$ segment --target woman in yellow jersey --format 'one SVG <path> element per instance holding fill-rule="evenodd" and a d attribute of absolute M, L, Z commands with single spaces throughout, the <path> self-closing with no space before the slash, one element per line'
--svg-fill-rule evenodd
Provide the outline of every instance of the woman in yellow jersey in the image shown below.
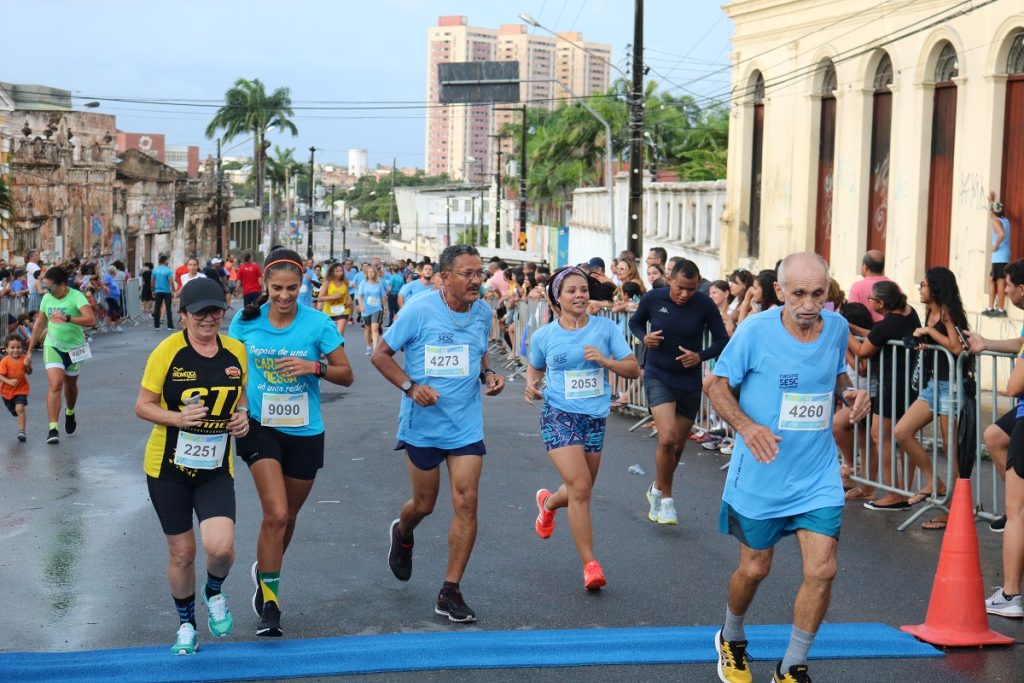
<path fill-rule="evenodd" d="M 321 305 L 321 310 L 329 315 L 335 323 L 339 333 L 343 335 L 351 309 L 351 299 L 348 282 L 346 279 L 342 263 L 336 262 L 330 268 L 325 282 L 321 288 L 316 302 Z"/>
<path fill-rule="evenodd" d="M 150 497 L 165 535 L 169 554 L 167 576 L 180 620 L 176 640 L 170 651 L 178 655 L 193 654 L 198 647 L 195 617 L 195 571 L 196 541 L 193 529 L 193 510 L 199 522 L 208 576 L 201 593 L 208 610 L 208 626 L 212 636 L 222 637 L 231 633 L 233 620 L 221 587 L 234 560 L 234 530 L 235 504 L 230 436 L 244 437 L 249 429 L 245 387 L 247 363 L 243 344 L 218 332 L 227 306 L 222 287 L 210 278 L 195 278 L 181 289 L 180 310 L 185 329 L 164 339 L 148 358 L 136 406 L 136 415 L 154 424 L 147 444 L 144 464 Z"/>

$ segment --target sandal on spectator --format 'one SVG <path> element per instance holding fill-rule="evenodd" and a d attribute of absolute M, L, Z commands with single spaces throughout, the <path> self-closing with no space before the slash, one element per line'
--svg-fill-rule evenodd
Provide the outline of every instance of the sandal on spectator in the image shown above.
<path fill-rule="evenodd" d="M 873 490 L 867 491 L 856 485 L 855 487 L 847 491 L 844 498 L 848 501 L 853 500 L 862 500 L 869 501 L 873 499 L 875 494 Z"/>
<path fill-rule="evenodd" d="M 922 524 L 922 528 L 928 530 L 944 530 L 947 525 L 947 519 L 934 519 L 929 521 Z"/>

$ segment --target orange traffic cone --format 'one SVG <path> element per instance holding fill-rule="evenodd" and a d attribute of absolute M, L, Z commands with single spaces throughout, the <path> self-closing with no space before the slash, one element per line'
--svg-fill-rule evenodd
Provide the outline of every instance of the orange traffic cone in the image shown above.
<path fill-rule="evenodd" d="M 899 628 L 926 642 L 942 646 L 976 646 L 1013 644 L 1014 639 L 989 629 L 976 530 L 974 522 L 970 479 L 961 478 L 956 481 L 949 518 L 945 532 L 925 623 L 921 625 L 904 625 Z"/>

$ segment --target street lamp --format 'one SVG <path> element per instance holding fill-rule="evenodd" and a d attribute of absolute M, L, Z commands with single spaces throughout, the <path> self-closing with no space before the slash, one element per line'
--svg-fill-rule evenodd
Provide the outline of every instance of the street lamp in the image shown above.
<path fill-rule="evenodd" d="M 334 195 L 336 187 L 336 184 L 329 185 L 330 191 L 330 236 L 329 257 L 333 262 L 335 250 L 335 214 Z"/>

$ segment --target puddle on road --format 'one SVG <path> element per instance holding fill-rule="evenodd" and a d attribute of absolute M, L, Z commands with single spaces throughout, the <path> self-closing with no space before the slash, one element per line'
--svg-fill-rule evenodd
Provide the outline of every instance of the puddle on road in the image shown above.
<path fill-rule="evenodd" d="M 49 599 L 49 607 L 55 618 L 63 618 L 74 605 L 76 594 L 74 587 L 75 568 L 78 563 L 83 541 L 82 519 L 76 516 L 71 518 L 53 519 L 55 532 L 44 560 L 43 575 L 44 583 Z"/>

